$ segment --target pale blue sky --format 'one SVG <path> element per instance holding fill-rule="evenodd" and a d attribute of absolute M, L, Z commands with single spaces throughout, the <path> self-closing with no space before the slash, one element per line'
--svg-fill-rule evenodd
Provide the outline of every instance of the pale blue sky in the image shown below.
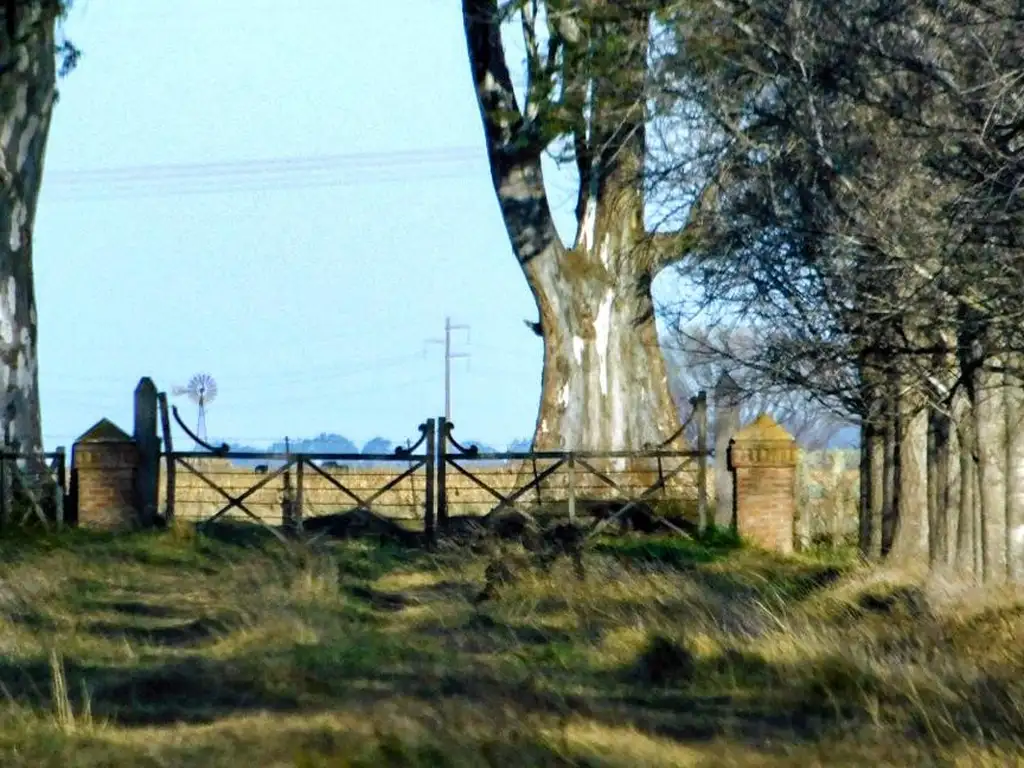
<path fill-rule="evenodd" d="M 492 191 L 466 55 L 458 0 L 400 0 L 371 4 L 331 0 L 175 0 L 78 0 L 66 30 L 84 52 L 78 68 L 63 84 L 51 134 L 35 235 L 35 268 L 40 331 L 41 391 L 45 446 L 67 445 L 101 416 L 131 428 L 132 389 L 143 374 L 168 391 L 201 370 L 215 376 L 221 393 L 207 414 L 210 436 L 255 444 L 327 431 L 342 433 L 360 444 L 378 434 L 397 441 L 413 436 L 418 422 L 442 411 L 442 350 L 423 341 L 442 334 L 445 314 L 472 326 L 469 345 L 459 336 L 455 346 L 473 359 L 454 363 L 453 418 L 461 435 L 500 445 L 533 432 L 540 389 L 541 343 L 522 323 L 537 312 L 511 252 Z M 571 177 L 550 175 L 551 199 L 564 232 L 573 229 Z M 295 159 L 308 160 L 257 167 L 252 162 Z M 165 168 L 173 163 L 202 166 L 184 171 Z M 176 400 L 191 420 L 191 404 Z"/>

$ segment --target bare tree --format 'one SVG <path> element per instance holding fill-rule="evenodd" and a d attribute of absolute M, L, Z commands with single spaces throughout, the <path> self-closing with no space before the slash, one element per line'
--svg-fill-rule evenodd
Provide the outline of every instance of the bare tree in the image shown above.
<path fill-rule="evenodd" d="M 762 342 L 752 329 L 726 328 L 706 329 L 698 327 L 676 329 L 666 350 L 674 398 L 683 412 L 689 407 L 690 399 L 700 391 L 712 392 L 723 375 L 728 374 L 736 385 L 736 395 L 740 403 L 740 423 L 748 423 L 762 413 L 769 413 L 792 434 L 800 445 L 809 450 L 821 450 L 827 447 L 842 429 L 853 425 L 850 418 L 827 409 L 807 392 L 783 386 L 761 371 L 744 365 L 744 360 L 756 356 Z"/>
<path fill-rule="evenodd" d="M 1024 262 L 1019 234 L 1024 225 L 1024 12 L 1013 1 L 899 2 L 873 0 L 709 0 L 675 9 L 679 55 L 671 62 L 680 90 L 697 103 L 695 124 L 720 135 L 723 160 L 715 217 L 683 266 L 683 276 L 698 293 L 698 309 L 722 322 L 738 316 L 757 328 L 770 329 L 763 346 L 743 363 L 783 385 L 796 386 L 858 414 L 864 427 L 862 544 L 869 555 L 945 564 L 954 553 L 961 569 L 997 581 L 1022 569 L 1008 554 L 1024 546 L 1023 438 L 1009 428 L 1019 409 L 1024 347 Z"/>

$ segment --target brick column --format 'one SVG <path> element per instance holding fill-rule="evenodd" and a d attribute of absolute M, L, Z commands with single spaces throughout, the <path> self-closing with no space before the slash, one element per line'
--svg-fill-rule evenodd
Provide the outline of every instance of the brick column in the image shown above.
<path fill-rule="evenodd" d="M 133 439 L 117 426 L 104 419 L 77 440 L 72 449 L 71 473 L 77 499 L 77 523 L 80 527 L 111 530 L 129 530 L 138 527 L 139 521 L 135 507 L 134 486 L 139 460 L 139 451 Z"/>
<path fill-rule="evenodd" d="M 739 534 L 756 546 L 786 554 L 792 553 L 794 548 L 794 524 L 796 512 L 796 490 L 797 448 L 794 438 L 767 414 L 762 414 L 752 423 L 735 434 L 729 445 L 729 466 L 733 473 L 735 488 L 734 504 L 736 525 Z"/>

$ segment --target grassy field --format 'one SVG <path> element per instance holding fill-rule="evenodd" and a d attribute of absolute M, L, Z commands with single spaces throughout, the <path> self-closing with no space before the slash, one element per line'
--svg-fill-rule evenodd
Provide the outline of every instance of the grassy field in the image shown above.
<path fill-rule="evenodd" d="M 201 537 L 179 530 L 114 538 L 75 532 L 58 537 L 0 541 L 0 766 L 304 766 L 615 766 L 1010 765 L 1024 758 L 1024 599 L 1012 593 L 983 592 L 869 572 L 838 556 L 783 560 L 722 541 L 699 544 L 667 539 L 605 540 L 586 555 L 586 582 L 576 581 L 570 563 L 557 563 L 547 575 L 530 570 L 491 600 L 475 606 L 489 559 L 459 551 L 431 555 L 350 541 L 294 552 L 260 538 Z"/>

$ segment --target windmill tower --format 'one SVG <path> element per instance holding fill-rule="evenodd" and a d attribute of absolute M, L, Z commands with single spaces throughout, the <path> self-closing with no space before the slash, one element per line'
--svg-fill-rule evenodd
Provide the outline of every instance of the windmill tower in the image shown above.
<path fill-rule="evenodd" d="M 209 374 L 200 373 L 193 376 L 186 386 L 173 388 L 173 394 L 178 396 L 185 395 L 197 405 L 198 412 L 197 419 L 196 436 L 203 442 L 207 442 L 206 423 L 206 408 L 216 397 L 218 389 L 215 381 Z M 202 447 L 197 444 L 196 449 Z"/>

